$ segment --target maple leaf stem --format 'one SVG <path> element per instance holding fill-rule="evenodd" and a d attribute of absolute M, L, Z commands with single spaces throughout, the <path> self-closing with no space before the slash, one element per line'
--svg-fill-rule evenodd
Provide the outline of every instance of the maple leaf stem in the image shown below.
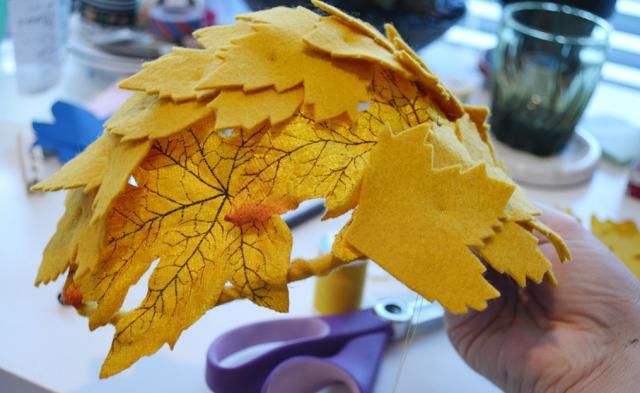
<path fill-rule="evenodd" d="M 319 276 L 326 275 L 334 269 L 343 265 L 350 263 L 352 261 L 344 261 L 334 257 L 329 254 L 325 254 L 310 260 L 300 258 L 293 260 L 288 270 L 287 277 L 287 283 L 303 280 L 312 276 Z M 246 297 L 235 287 L 226 287 L 222 292 L 217 305 L 223 304 Z"/>

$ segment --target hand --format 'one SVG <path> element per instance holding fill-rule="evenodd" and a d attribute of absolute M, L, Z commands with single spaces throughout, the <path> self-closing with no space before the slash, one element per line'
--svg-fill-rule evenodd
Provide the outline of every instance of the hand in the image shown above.
<path fill-rule="evenodd" d="M 640 387 L 640 283 L 618 258 L 571 217 L 558 211 L 546 210 L 541 219 L 564 238 L 573 255 L 573 262 L 560 264 L 551 243 L 541 244 L 541 250 L 552 262 L 559 284 L 557 288 L 545 282 L 539 285 L 531 283 L 523 290 L 508 277 L 491 271 L 487 273 L 487 277 L 503 296 L 491 302 L 486 310 L 462 315 L 446 315 L 446 326 L 449 337 L 458 352 L 470 366 L 507 392 L 637 392 Z"/>

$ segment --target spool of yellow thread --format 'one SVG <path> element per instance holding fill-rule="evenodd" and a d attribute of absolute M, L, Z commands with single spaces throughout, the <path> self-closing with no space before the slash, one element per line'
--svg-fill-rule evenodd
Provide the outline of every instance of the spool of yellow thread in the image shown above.
<path fill-rule="evenodd" d="M 352 311 L 360 307 L 365 283 L 367 264 L 367 260 L 361 260 L 338 268 L 325 276 L 318 277 L 316 281 L 314 300 L 314 305 L 317 311 L 321 314 L 334 314 Z M 321 251 L 326 253 L 330 251 L 334 236 L 326 235 L 322 240 Z"/>

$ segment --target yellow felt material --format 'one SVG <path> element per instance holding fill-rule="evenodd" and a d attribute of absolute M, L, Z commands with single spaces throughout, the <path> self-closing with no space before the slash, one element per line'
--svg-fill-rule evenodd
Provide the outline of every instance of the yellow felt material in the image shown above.
<path fill-rule="evenodd" d="M 568 257 L 560 237 L 539 225 L 521 189 L 516 187 L 491 154 L 490 140 L 484 138 L 486 112 L 467 107 L 455 114 L 457 102 L 394 30 L 387 27 L 390 41 L 368 25 L 325 4 L 315 2 L 340 19 L 328 38 L 356 57 L 336 58 L 303 42 L 322 18 L 303 8 L 278 8 L 241 15 L 238 25 L 203 29 L 195 33 L 207 50 L 178 49 L 127 82 L 139 89 L 106 124 L 106 134 L 53 178 L 38 186 L 44 190 L 81 187 L 70 192 L 64 215 L 45 252 L 37 282 L 47 282 L 68 270 L 65 297 L 88 319 L 91 330 L 109 323 L 116 325 L 115 337 L 100 376 L 106 377 L 119 372 L 167 343 L 172 348 L 180 334 L 209 309 L 239 297 L 279 312 L 288 310 L 288 282 L 329 272 L 356 259 L 370 257 L 415 290 L 455 312 L 484 308 L 487 300 L 499 295 L 483 278 L 484 267 L 478 256 L 483 248 L 489 263 L 522 280 L 522 274 L 538 280 L 537 247 L 531 240 L 530 231 L 540 230 Z M 355 208 L 353 219 L 337 235 L 331 254 L 312 261 L 290 261 L 291 233 L 279 216 L 308 199 L 322 198 L 327 208 L 326 218 L 339 216 Z M 149 272 L 147 294 L 133 310 L 122 309 L 130 288 Z M 375 59 L 372 53 L 400 63 L 420 79 L 414 81 Z M 532 256 L 532 260 L 511 262 L 513 253 Z"/>
<path fill-rule="evenodd" d="M 222 88 L 241 87 L 246 91 L 253 91 L 272 86 L 279 92 L 289 89 L 302 83 L 304 87 L 304 104 L 313 105 L 315 120 L 324 120 L 338 116 L 346 112 L 352 119 L 356 116 L 359 102 L 366 101 L 370 75 L 370 66 L 363 62 L 333 61 L 328 57 L 305 50 L 302 36 L 313 27 L 308 26 L 307 30 L 300 32 L 297 25 L 284 27 L 268 24 L 255 25 L 256 33 L 234 41 L 234 46 L 224 53 L 223 63 L 201 81 L 199 88 Z"/>
<path fill-rule="evenodd" d="M 241 127 L 251 129 L 267 120 L 272 125 L 278 124 L 292 117 L 302 103 L 304 94 L 302 87 L 297 87 L 292 89 L 279 93 L 272 88 L 268 88 L 253 92 L 245 92 L 241 89 L 230 89 L 224 90 L 208 105 L 216 115 L 215 127 L 217 130 L 229 128 Z"/>
<path fill-rule="evenodd" d="M 396 72 L 400 73 L 405 77 L 411 79 L 415 79 L 411 73 L 394 57 L 393 52 L 380 45 L 369 36 L 365 35 L 346 24 L 336 17 L 323 17 L 315 26 L 314 30 L 304 37 L 305 42 L 315 49 L 325 52 L 336 58 L 358 59 L 371 61 L 384 66 Z"/>
<path fill-rule="evenodd" d="M 54 235 L 47 245 L 43 253 L 43 259 L 36 278 L 36 285 L 54 280 L 71 265 L 75 264 L 74 274 L 78 276 L 83 275 L 92 270 L 98 262 L 99 254 L 104 238 L 104 221 L 91 222 L 91 208 L 95 195 L 94 190 L 86 193 L 79 189 L 70 190 L 65 201 L 65 213 L 59 222 Z"/>
<path fill-rule="evenodd" d="M 490 264 L 492 268 L 501 273 L 505 273 L 512 277 L 523 288 L 526 284 L 528 278 L 539 285 L 546 274 L 552 274 L 551 269 L 551 264 L 542 253 L 537 246 L 538 242 L 537 238 L 517 223 L 513 222 L 506 222 L 498 231 L 498 235 L 494 236 L 487 240 L 483 246 L 477 248 L 480 255 Z"/>
<path fill-rule="evenodd" d="M 193 35 L 204 48 L 214 50 L 214 51 L 227 46 L 234 39 L 251 34 L 253 30 L 249 24 L 243 23 L 237 23 L 230 25 L 219 25 L 211 26 L 199 29 L 194 32 Z"/>
<path fill-rule="evenodd" d="M 82 190 L 76 189 L 68 192 L 65 201 L 65 213 L 59 221 L 57 225 L 56 231 L 53 236 L 49 241 L 43 253 L 43 258 L 36 277 L 35 284 L 47 283 L 54 280 L 69 267 L 73 259 L 73 255 L 75 251 L 75 247 L 71 246 L 74 242 L 77 227 L 82 227 L 85 222 L 89 219 L 88 212 L 83 211 L 84 201 L 86 199 L 92 200 L 92 196 L 83 193 Z"/>
<path fill-rule="evenodd" d="M 464 114 L 464 110 L 459 100 L 440 83 L 439 79 L 432 74 L 417 61 L 415 55 L 411 55 L 407 52 L 403 50 L 395 53 L 395 55 L 401 63 L 403 63 L 417 78 L 418 85 L 426 92 L 432 95 L 443 111 L 451 121 L 457 119 Z"/>
<path fill-rule="evenodd" d="M 465 111 L 468 115 L 471 121 L 473 121 L 480 136 L 483 142 L 488 144 L 490 139 L 489 134 L 489 124 L 486 122 L 490 114 L 488 107 L 482 106 L 477 106 L 465 105 L 464 108 Z"/>
<path fill-rule="evenodd" d="M 62 189 L 71 189 L 80 187 L 84 187 L 87 192 L 96 188 L 101 184 L 108 162 L 110 153 L 118 143 L 119 138 L 108 133 L 104 133 L 96 141 L 91 144 L 81 153 L 68 162 L 58 171 L 55 174 L 33 186 L 32 190 L 45 191 L 54 191 Z"/>
<path fill-rule="evenodd" d="M 466 114 L 455 122 L 455 126 L 460 136 L 461 142 L 475 161 L 485 161 L 489 163 L 495 164 L 495 157 L 491 145 L 483 137 L 483 132 L 477 127 L 488 127 L 483 121 L 479 124 L 472 120 L 468 114 Z"/>
<path fill-rule="evenodd" d="M 634 221 L 630 221 L 615 222 L 610 220 L 600 221 L 596 216 L 591 216 L 591 230 L 595 236 L 599 238 L 609 249 L 619 257 L 636 276 L 640 279 L 640 232 Z"/>
<path fill-rule="evenodd" d="M 150 149 L 152 142 L 151 140 L 142 140 L 119 143 L 111 152 L 109 156 L 109 162 L 103 177 L 102 183 L 97 193 L 92 206 L 93 213 L 92 218 L 92 223 L 95 223 L 106 215 L 110 208 L 114 200 L 124 189 L 134 170 L 146 156 Z"/>
<path fill-rule="evenodd" d="M 442 167 L 458 163 L 467 168 L 480 162 L 487 162 L 480 159 L 477 152 L 483 148 L 472 146 L 473 140 L 468 138 L 466 142 L 470 149 L 466 148 L 464 143 L 459 140 L 454 128 L 455 125 L 447 124 L 440 126 L 435 126 L 428 136 L 428 141 L 433 144 L 435 153 L 435 167 Z M 524 189 L 516 186 L 515 190 L 510 200 L 506 210 L 506 218 L 511 221 L 526 221 L 531 220 L 533 215 L 537 215 L 541 212 L 527 199 Z M 488 172 L 491 177 L 498 180 L 514 184 L 508 176 L 501 168 L 494 164 L 489 163 Z M 475 158 L 472 156 L 470 151 L 474 151 Z M 473 127 L 471 123 L 468 124 Z"/>
<path fill-rule="evenodd" d="M 366 261 L 363 261 L 340 267 L 325 276 L 317 277 L 316 282 L 314 296 L 314 307 L 320 314 L 327 315 L 343 313 L 356 310 L 360 307 L 365 284 L 367 265 Z"/>
<path fill-rule="evenodd" d="M 350 219 L 335 237 L 332 247 L 331 254 L 335 257 L 341 260 L 346 261 L 353 261 L 364 258 L 364 255 L 350 244 L 348 242 L 346 239 L 346 234 L 354 220 Z"/>
<path fill-rule="evenodd" d="M 466 311 L 468 306 L 478 310 L 485 309 L 487 300 L 500 295 L 482 276 L 485 268 L 469 249 L 469 245 L 482 245 L 482 240 L 492 235 L 513 190 L 513 186 L 487 177 L 485 165 L 481 164 L 461 173 L 458 165 L 440 169 L 433 169 L 433 148 L 424 144 L 427 128 L 419 126 L 393 137 L 388 133 L 382 133 L 370 159 L 370 165 L 363 182 L 360 202 L 346 237 L 347 241 L 407 285 L 429 300 L 437 300 L 450 311 L 458 313 Z"/>
<path fill-rule="evenodd" d="M 402 38 L 400 34 L 397 30 L 392 24 L 386 23 L 384 26 L 387 37 L 392 44 L 395 51 L 400 52 L 404 52 L 411 56 L 420 67 L 424 71 L 431 74 L 430 70 L 424 61 Z"/>
<path fill-rule="evenodd" d="M 122 136 L 122 141 L 150 138 L 155 139 L 166 137 L 185 129 L 197 121 L 212 115 L 210 110 L 205 104 L 194 101 L 189 101 L 182 103 L 174 103 L 170 100 L 162 99 L 139 92 L 132 95 L 125 103 L 105 124 L 105 128 L 113 134 Z"/>
<path fill-rule="evenodd" d="M 377 29 L 370 24 L 357 18 L 351 16 L 336 7 L 319 0 L 311 0 L 311 3 L 315 6 L 332 15 L 337 17 L 346 24 L 367 35 L 375 40 L 380 45 L 389 50 L 393 50 L 392 44 L 388 41 L 386 37 L 380 33 Z"/>
<path fill-rule="evenodd" d="M 561 262 L 571 260 L 571 253 L 568 247 L 562 238 L 554 231 L 542 222 L 536 219 L 532 219 L 532 220 L 520 223 L 522 225 L 530 230 L 535 230 L 539 232 L 545 236 L 552 243 Z"/>
<path fill-rule="evenodd" d="M 195 88 L 201 79 L 219 65 L 221 61 L 215 58 L 214 50 L 202 50 L 183 48 L 174 48 L 171 53 L 163 56 L 156 60 L 144 64 L 141 71 L 119 83 L 119 87 L 125 89 L 143 91 L 151 95 L 157 95 L 161 98 L 167 98 L 177 102 L 198 98 L 198 93 Z"/>
<path fill-rule="evenodd" d="M 249 13 L 240 15 L 235 18 L 241 21 L 249 22 L 256 24 L 265 23 L 283 26 L 299 34 L 304 34 L 312 25 L 318 21 L 319 16 L 313 12 L 303 7 L 291 8 L 281 6 Z"/>

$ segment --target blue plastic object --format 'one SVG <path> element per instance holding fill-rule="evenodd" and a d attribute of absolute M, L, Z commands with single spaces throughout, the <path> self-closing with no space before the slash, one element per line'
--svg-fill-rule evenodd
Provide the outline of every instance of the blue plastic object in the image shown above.
<path fill-rule="evenodd" d="M 50 152 L 56 155 L 62 163 L 66 162 L 70 160 L 82 151 L 102 134 L 103 125 L 107 118 L 99 119 L 92 113 L 81 107 L 74 104 L 62 101 L 57 101 L 52 107 L 52 112 L 54 119 L 53 123 L 36 122 L 32 122 L 32 127 L 36 135 L 36 139 L 33 145 L 39 145 L 48 153 Z"/>

